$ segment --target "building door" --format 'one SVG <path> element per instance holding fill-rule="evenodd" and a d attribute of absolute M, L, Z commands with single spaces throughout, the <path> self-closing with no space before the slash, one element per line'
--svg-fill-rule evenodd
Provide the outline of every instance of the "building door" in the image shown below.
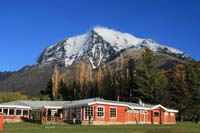
<path fill-rule="evenodd" d="M 153 123 L 157 123 L 155 124 L 160 123 L 161 117 L 161 115 L 159 111 L 155 111 L 157 112 L 153 112 Z"/>

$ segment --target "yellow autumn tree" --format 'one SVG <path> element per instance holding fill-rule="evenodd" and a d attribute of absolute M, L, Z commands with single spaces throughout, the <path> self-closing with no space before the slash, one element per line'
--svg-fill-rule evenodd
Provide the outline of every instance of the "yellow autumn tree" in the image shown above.
<path fill-rule="evenodd" d="M 86 63 L 87 62 L 80 62 L 76 67 L 76 83 L 78 83 L 80 87 L 79 86 L 80 90 L 79 93 L 79 97 L 82 98 L 82 95 L 87 95 L 89 87 L 92 87 L 87 85 L 89 85 L 90 83 L 90 86 L 93 81 L 93 76 L 92 67 L 91 65 Z"/>
<path fill-rule="evenodd" d="M 97 89 L 98 87 L 98 93 L 100 97 L 102 96 L 103 86 L 103 78 L 104 76 L 103 71 L 101 67 L 99 67 L 96 75 Z"/>
<path fill-rule="evenodd" d="M 57 65 L 55 65 L 54 70 L 52 77 L 52 99 L 54 100 L 58 98 L 58 97 L 59 89 L 58 91 L 59 83 L 59 71 Z"/>

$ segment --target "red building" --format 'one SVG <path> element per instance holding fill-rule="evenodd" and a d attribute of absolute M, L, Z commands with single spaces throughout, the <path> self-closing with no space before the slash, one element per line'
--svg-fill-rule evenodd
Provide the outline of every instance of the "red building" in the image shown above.
<path fill-rule="evenodd" d="M 92 102 L 88 104 L 90 106 L 82 107 L 82 111 L 84 115 L 82 115 L 82 123 L 87 123 L 88 119 L 88 115 L 89 113 L 92 117 L 92 123 L 95 124 L 138 124 L 136 123 L 145 124 L 143 123 L 150 124 L 175 124 L 176 122 L 176 113 L 179 111 L 177 110 L 168 109 L 161 105 L 149 105 L 141 104 L 143 105 L 133 103 L 123 102 L 111 101 L 100 99 L 93 102 Z"/>
<path fill-rule="evenodd" d="M 176 124 L 176 114 L 178 110 L 169 109 L 161 105 L 138 104 L 136 103 L 125 102 L 106 100 L 98 98 L 93 98 L 91 99 L 87 99 L 72 101 L 15 101 L 7 103 L 0 104 L 0 112 L 3 112 L 4 121 L 19 121 L 27 119 L 29 120 L 36 121 L 46 124 L 47 123 L 72 123 L 101 125 L 106 124 L 145 124 L 143 123 L 150 124 Z"/>

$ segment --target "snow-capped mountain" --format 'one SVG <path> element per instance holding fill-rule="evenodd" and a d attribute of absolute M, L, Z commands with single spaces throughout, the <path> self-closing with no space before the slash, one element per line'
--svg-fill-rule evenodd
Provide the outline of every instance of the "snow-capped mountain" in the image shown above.
<path fill-rule="evenodd" d="M 38 60 L 38 63 L 43 65 L 53 63 L 57 63 L 61 64 L 65 66 L 71 65 L 74 61 L 77 61 L 83 59 L 88 59 L 91 63 L 93 67 L 94 68 L 95 68 L 119 55 L 119 53 L 123 50 L 131 48 L 132 49 L 138 50 L 145 47 L 150 49 L 153 51 L 160 52 L 178 57 L 178 58 L 183 59 L 190 57 L 181 51 L 167 46 L 158 44 L 158 43 L 151 39 L 144 39 L 138 38 L 128 33 L 123 33 L 112 29 L 101 27 L 94 27 L 96 28 L 92 28 L 89 32 L 82 35 L 77 36 L 73 37 L 70 37 L 47 48 L 44 51 L 40 56 Z"/>

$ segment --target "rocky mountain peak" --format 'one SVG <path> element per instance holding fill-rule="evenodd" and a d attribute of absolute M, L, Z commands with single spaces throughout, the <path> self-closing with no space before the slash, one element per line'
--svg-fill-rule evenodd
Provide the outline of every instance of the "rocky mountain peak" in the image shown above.
<path fill-rule="evenodd" d="M 158 44 L 157 42 L 151 39 L 144 39 L 138 38 L 128 33 L 124 33 L 111 29 L 103 27 L 94 27 L 87 33 L 78 36 L 72 37 L 70 37 L 51 46 L 45 49 L 43 53 L 39 56 L 38 63 L 42 65 L 54 63 L 66 66 L 71 65 L 74 61 L 78 61 L 82 59 L 86 59 L 90 61 L 91 65 L 95 68 L 103 64 L 117 56 L 123 50 L 130 48 L 137 49 L 135 50 L 140 49 L 145 47 L 157 52 L 161 52 L 167 54 L 171 54 L 171 55 L 183 58 L 187 58 L 188 56 L 183 53 L 182 51 L 166 46 Z"/>

